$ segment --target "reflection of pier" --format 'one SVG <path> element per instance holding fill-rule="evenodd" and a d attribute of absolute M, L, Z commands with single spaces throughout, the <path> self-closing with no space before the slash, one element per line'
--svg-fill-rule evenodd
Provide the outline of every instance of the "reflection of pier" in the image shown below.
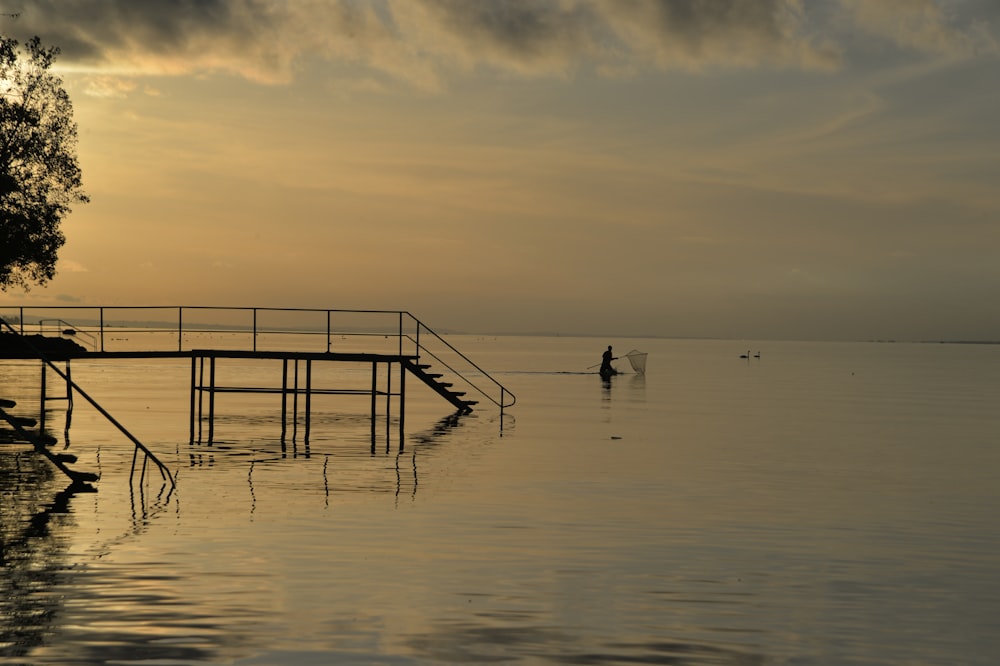
<path fill-rule="evenodd" d="M 55 617 L 63 610 L 66 597 L 60 584 L 69 569 L 66 551 L 67 540 L 59 538 L 59 522 L 71 523 L 69 503 L 76 489 L 70 488 L 54 493 L 46 504 L 52 486 L 51 474 L 36 457 L 34 462 L 17 453 L 0 462 L 0 489 L 5 495 L 13 494 L 14 502 L 5 498 L 4 511 L 0 513 L 0 601 L 0 659 L 5 663 L 28 663 L 33 650 L 43 644 L 52 629 Z M 14 470 L 7 467 L 14 462 Z"/>
<path fill-rule="evenodd" d="M 143 484 L 131 487 L 131 520 L 119 530 L 96 530 L 93 541 L 80 540 L 80 530 L 88 531 L 79 520 L 82 508 L 74 499 L 79 490 L 77 483 L 59 491 L 61 479 L 41 457 L 27 451 L 4 451 L 0 455 L 0 495 L 3 499 L 0 515 L 0 664 L 68 663 L 110 663 L 108 644 L 125 644 L 125 640 L 76 644 L 74 648 L 66 648 L 65 632 L 73 633 L 77 626 L 74 621 L 82 603 L 106 617 L 109 626 L 120 628 L 122 620 L 120 579 L 96 585 L 94 576 L 101 576 L 87 563 L 105 556 L 124 542 L 145 532 L 170 504 L 172 488 L 162 487 L 156 496 L 147 498 Z M 176 662 L 176 653 L 171 646 L 158 646 L 154 640 L 143 645 L 143 657 L 151 662 Z M 153 608 L 159 599 L 154 591 L 140 597 Z M 195 659 L 207 663 L 210 658 L 206 653 Z M 130 656 L 121 651 L 121 660 L 128 661 Z M 195 660 L 189 651 L 185 656 Z"/>
<path fill-rule="evenodd" d="M 424 431 L 410 434 L 410 440 L 419 445 L 404 451 L 402 446 L 394 453 L 387 447 L 384 452 L 387 457 L 392 455 L 392 466 L 369 464 L 370 456 L 326 448 L 317 455 L 310 453 L 308 444 L 304 446 L 304 452 L 296 453 L 296 444 L 292 442 L 292 454 L 288 452 L 283 441 L 280 450 L 255 448 L 244 449 L 228 444 L 224 451 L 236 461 L 243 461 L 250 456 L 246 478 L 251 514 L 256 510 L 260 487 L 271 489 L 284 487 L 281 482 L 258 482 L 257 477 L 268 470 L 273 471 L 290 459 L 322 459 L 321 473 L 324 506 L 329 507 L 332 496 L 338 493 L 377 492 L 393 493 L 397 503 L 403 495 L 415 498 L 419 487 L 418 456 L 426 459 L 434 455 L 433 451 L 446 440 L 453 430 L 465 422 L 458 413 L 446 416 Z M 204 448 L 191 443 L 190 463 L 192 468 L 214 467 L 217 463 L 216 454 L 222 452 L 214 448 Z M 299 487 L 306 491 L 315 477 L 308 475 L 298 480 Z M 395 478 L 384 476 L 391 468 Z M 310 469 L 317 470 L 315 463 Z"/>

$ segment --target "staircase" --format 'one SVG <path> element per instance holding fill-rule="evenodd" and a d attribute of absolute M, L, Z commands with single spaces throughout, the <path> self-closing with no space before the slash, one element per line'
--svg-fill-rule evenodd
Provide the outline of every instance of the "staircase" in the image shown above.
<path fill-rule="evenodd" d="M 134 449 L 130 481 L 134 478 L 138 462 L 140 467 L 141 480 L 145 480 L 148 463 L 152 462 L 158 470 L 164 482 L 169 483 L 171 492 L 175 486 L 174 480 L 168 469 L 155 455 L 116 420 L 99 404 L 70 378 L 69 374 L 59 369 L 46 355 L 38 349 L 21 333 L 16 330 L 5 320 L 0 317 L 0 330 L 7 329 L 19 341 L 31 356 L 35 356 L 43 363 L 43 367 L 50 368 L 67 383 L 67 399 L 71 400 L 73 391 L 83 398 L 134 444 Z M 97 492 L 90 484 L 101 478 L 97 474 L 73 470 L 67 465 L 77 462 L 76 456 L 66 453 L 53 453 L 45 447 L 55 443 L 55 439 L 41 431 L 34 433 L 28 430 L 38 424 L 35 419 L 10 415 L 6 410 L 14 408 L 17 402 L 0 398 L 0 420 L 5 421 L 24 439 L 31 443 L 37 452 L 49 459 L 55 466 L 73 481 L 72 490 Z M 140 461 L 139 452 L 144 455 Z M 44 409 L 44 397 L 42 403 Z"/>
<path fill-rule="evenodd" d="M 0 418 L 11 426 L 19 435 L 23 439 L 31 443 L 36 451 L 47 458 L 61 471 L 71 479 L 75 490 L 82 491 L 96 491 L 89 483 L 98 481 L 99 476 L 93 473 L 73 470 L 68 465 L 77 462 L 76 455 L 65 453 L 52 453 L 47 447 L 57 441 L 43 432 L 32 432 L 27 428 L 34 428 L 37 424 L 36 419 L 9 414 L 7 410 L 16 407 L 16 402 L 11 400 L 0 399 Z"/>
<path fill-rule="evenodd" d="M 429 387 L 455 406 L 458 411 L 463 414 L 471 413 L 474 405 L 478 404 L 478 401 L 464 398 L 466 392 L 453 390 L 453 384 L 442 380 L 443 374 L 429 371 L 432 367 L 427 364 L 416 363 L 404 359 L 402 363 L 403 367 Z"/>

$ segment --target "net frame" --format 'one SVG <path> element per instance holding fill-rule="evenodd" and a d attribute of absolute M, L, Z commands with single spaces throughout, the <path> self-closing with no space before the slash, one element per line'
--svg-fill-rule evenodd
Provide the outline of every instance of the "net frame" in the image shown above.
<path fill-rule="evenodd" d="M 628 359 L 628 360 L 634 372 L 638 374 L 645 374 L 647 355 L 649 354 L 633 349 L 623 356 Z"/>

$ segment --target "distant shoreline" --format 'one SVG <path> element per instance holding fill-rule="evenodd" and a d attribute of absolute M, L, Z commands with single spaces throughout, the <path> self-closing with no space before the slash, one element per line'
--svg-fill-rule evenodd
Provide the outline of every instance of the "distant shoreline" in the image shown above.
<path fill-rule="evenodd" d="M 454 336 L 462 335 L 469 336 L 546 337 L 558 338 L 631 339 L 731 341 L 788 342 L 851 342 L 893 344 L 949 344 L 972 345 L 1000 345 L 1000 340 L 912 340 L 885 338 L 851 339 L 758 338 L 751 336 L 730 337 L 708 336 L 602 333 L 564 333 L 548 331 L 515 331 L 493 332 L 469 331 L 450 328 L 440 328 L 437 332 L 443 335 Z M 177 321 L 155 320 L 109 320 L 103 322 L 103 329 L 123 329 L 177 331 Z M 184 323 L 184 332 L 246 332 L 246 324 L 195 322 Z M 387 333 L 392 331 L 385 327 L 364 328 L 341 325 L 333 334 L 347 334 L 361 332 Z M 96 329 L 102 325 L 99 320 L 87 318 L 73 323 L 81 329 Z M 24 326 L 38 326 L 43 316 L 25 317 Z M 325 332 L 321 327 L 307 326 L 296 332 L 311 332 L 320 333 Z M 7 323 L 16 328 L 21 324 L 16 317 L 5 317 Z M 259 332 L 276 332 L 262 330 Z"/>

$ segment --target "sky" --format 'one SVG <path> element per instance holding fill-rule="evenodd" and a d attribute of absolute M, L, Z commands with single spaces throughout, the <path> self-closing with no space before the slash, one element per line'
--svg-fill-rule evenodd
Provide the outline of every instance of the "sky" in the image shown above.
<path fill-rule="evenodd" d="M 77 205 L 62 225 L 66 236 L 55 279 L 41 288 L 0 292 L 0 305 L 153 305 L 407 310 L 436 330 L 491 333 L 825 340 L 1000 340 L 1000 2 L 990 0 L 0 0 L 0 31 L 23 41 L 33 35 L 62 50 L 56 66 L 73 101 L 87 204 Z"/>

